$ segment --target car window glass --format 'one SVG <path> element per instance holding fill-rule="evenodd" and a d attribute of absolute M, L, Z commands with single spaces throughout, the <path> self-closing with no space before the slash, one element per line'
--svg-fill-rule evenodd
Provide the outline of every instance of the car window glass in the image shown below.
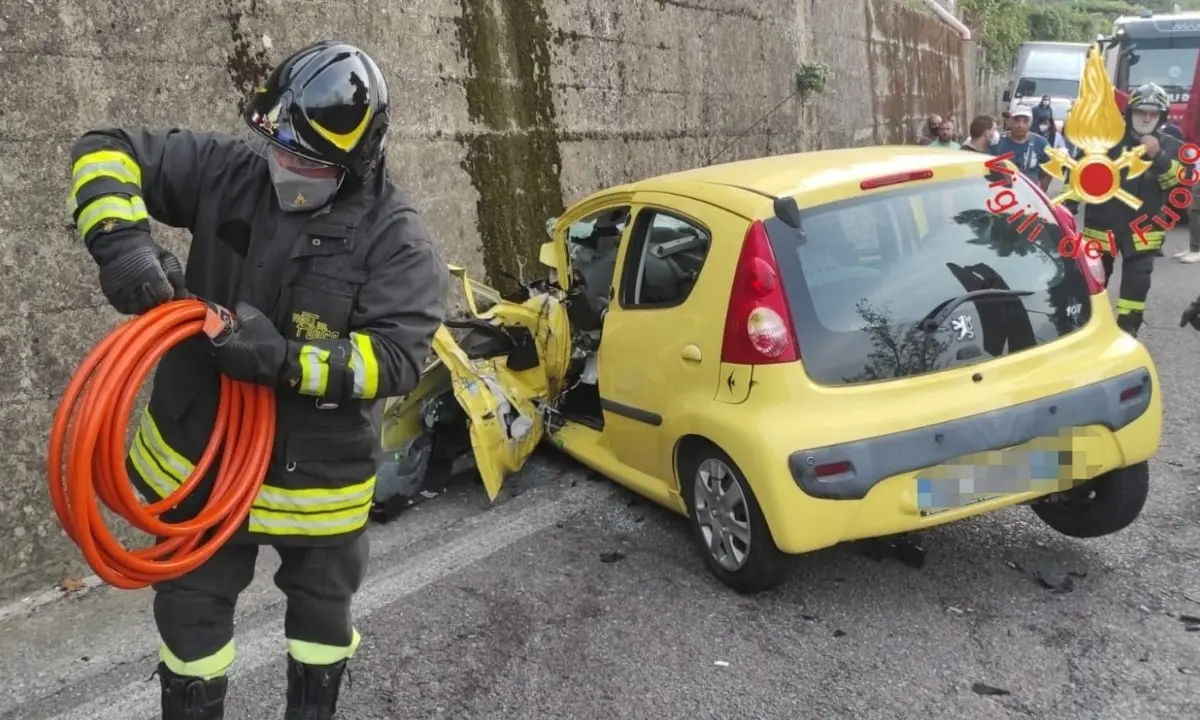
<path fill-rule="evenodd" d="M 807 374 L 821 385 L 868 382 L 916 375 L 977 362 L 1054 342 L 1086 324 L 1090 316 L 1090 299 L 1078 264 L 1057 252 L 1062 233 L 1048 204 L 1026 183 L 1016 183 L 1011 191 L 1017 202 L 1014 207 L 1040 209 L 1037 224 L 1024 229 L 988 209 L 994 190 L 982 173 L 980 177 L 917 184 L 804 210 L 801 233 L 775 218 L 767 224 L 797 328 Z M 1029 291 L 1025 296 L 963 302 L 940 326 L 929 332 L 921 326 L 924 318 L 941 304 L 976 289 L 1006 289 Z M 861 255 L 853 262 L 843 248 L 860 242 L 844 233 L 872 215 L 881 260 Z"/>
<path fill-rule="evenodd" d="M 644 209 L 636 222 L 634 235 L 627 257 L 622 284 L 622 307 L 668 307 L 683 303 L 689 296 L 707 257 L 711 238 L 709 231 L 698 224 L 662 211 Z"/>

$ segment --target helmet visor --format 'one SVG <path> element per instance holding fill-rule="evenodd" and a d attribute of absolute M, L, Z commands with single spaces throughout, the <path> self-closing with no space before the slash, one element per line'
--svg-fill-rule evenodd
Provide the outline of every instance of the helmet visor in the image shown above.
<path fill-rule="evenodd" d="M 292 174 L 317 180 L 334 179 L 340 179 L 344 171 L 341 167 L 333 164 L 318 161 L 281 147 L 258 133 L 253 133 L 247 139 L 247 143 L 252 150 L 260 156 Z"/>

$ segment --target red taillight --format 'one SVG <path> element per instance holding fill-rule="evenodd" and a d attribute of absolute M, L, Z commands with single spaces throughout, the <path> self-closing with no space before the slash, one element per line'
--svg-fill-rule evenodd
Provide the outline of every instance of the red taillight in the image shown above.
<path fill-rule="evenodd" d="M 1081 246 L 1082 238 L 1078 236 L 1074 216 L 1069 210 L 1061 205 L 1052 205 L 1050 199 L 1040 186 L 1023 174 L 1017 175 L 1040 197 L 1046 206 L 1050 207 L 1061 229 L 1063 237 L 1071 236 L 1077 238 L 1074 247 L 1078 250 L 1075 258 L 1086 284 L 1089 295 L 1095 295 L 1105 292 L 1104 284 L 1106 275 L 1102 261 L 1099 257 L 1090 257 Z"/>
<path fill-rule="evenodd" d="M 751 226 L 744 240 L 731 289 L 721 356 L 721 362 L 748 365 L 774 364 L 792 362 L 800 358 L 790 310 L 779 276 L 778 267 L 763 223 L 757 220 Z"/>
<path fill-rule="evenodd" d="M 814 476 L 819 479 L 843 475 L 853 471 L 853 464 L 848 461 L 840 461 L 819 465 L 814 468 Z"/>
<path fill-rule="evenodd" d="M 929 169 L 920 170 L 883 176 L 865 180 L 860 183 L 860 189 L 866 190 L 899 184 L 912 181 L 929 179 L 933 177 L 933 171 Z"/>
<path fill-rule="evenodd" d="M 1079 266 L 1087 286 L 1088 294 L 1093 295 L 1104 293 L 1105 271 L 1102 260 L 1098 257 L 1091 257 L 1082 245 L 1084 239 L 1078 235 L 1074 217 L 1070 211 L 1060 205 L 1054 205 L 1053 211 L 1062 231 L 1063 237 L 1071 237 L 1076 238 L 1073 247 L 1078 250 L 1075 259 Z"/>
<path fill-rule="evenodd" d="M 1143 393 L 1145 386 L 1141 384 L 1127 388 L 1120 393 L 1119 402 L 1126 402 L 1139 396 Z"/>

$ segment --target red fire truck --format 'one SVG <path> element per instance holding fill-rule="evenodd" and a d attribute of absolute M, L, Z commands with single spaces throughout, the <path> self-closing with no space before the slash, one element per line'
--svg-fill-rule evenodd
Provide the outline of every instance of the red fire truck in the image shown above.
<path fill-rule="evenodd" d="M 1167 91 L 1171 101 L 1170 122 L 1184 128 L 1184 117 L 1192 92 L 1200 50 L 1200 12 L 1157 14 L 1145 10 L 1140 16 L 1124 16 L 1115 20 L 1112 36 L 1102 39 L 1105 48 L 1108 70 L 1117 91 L 1117 99 L 1123 111 L 1127 93 L 1144 83 L 1155 83 Z"/>

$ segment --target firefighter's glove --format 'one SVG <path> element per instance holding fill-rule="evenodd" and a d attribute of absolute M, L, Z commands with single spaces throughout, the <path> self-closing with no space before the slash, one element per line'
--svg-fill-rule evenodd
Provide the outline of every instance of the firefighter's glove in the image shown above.
<path fill-rule="evenodd" d="M 247 303 L 239 302 L 234 311 L 235 317 L 232 332 L 216 346 L 217 361 L 221 373 L 235 380 L 260 384 L 273 387 L 278 384 L 287 353 L 287 342 L 267 316 Z"/>
<path fill-rule="evenodd" d="M 1180 328 L 1190 324 L 1195 330 L 1200 330 L 1200 297 L 1196 298 L 1183 313 L 1180 322 Z"/>
<path fill-rule="evenodd" d="M 99 265 L 99 284 L 104 295 L 116 310 L 126 315 L 139 315 L 160 304 L 182 296 L 184 292 L 184 274 L 182 264 L 174 254 L 152 243 L 133 245 L 123 252 L 113 253 Z"/>

